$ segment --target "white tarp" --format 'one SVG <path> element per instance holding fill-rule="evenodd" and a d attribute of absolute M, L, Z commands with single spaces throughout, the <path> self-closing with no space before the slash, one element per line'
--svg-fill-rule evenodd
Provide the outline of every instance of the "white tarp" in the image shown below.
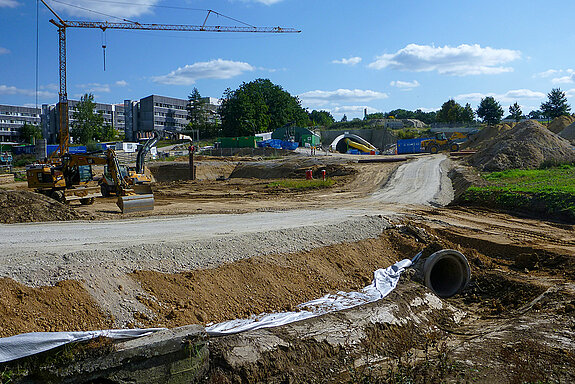
<path fill-rule="evenodd" d="M 405 259 L 387 268 L 376 270 L 371 284 L 365 287 L 359 292 L 340 292 L 298 305 L 299 311 L 267 314 L 263 314 L 246 319 L 237 319 L 213 325 L 206 328 L 208 335 L 217 336 L 264 328 L 274 327 L 317 316 L 330 312 L 337 311 L 376 301 L 388 295 L 396 286 L 403 271 L 413 265 L 411 260 Z M 107 330 L 80 332 L 38 332 L 22 334 L 4 338 L 0 338 L 0 363 L 14 360 L 46 351 L 69 343 L 86 341 L 98 337 L 106 337 L 116 339 L 126 339 L 146 336 L 166 328 L 151 328 L 145 329 Z"/>
<path fill-rule="evenodd" d="M 114 339 L 127 339 L 146 336 L 158 331 L 166 329 L 164 328 L 151 328 L 147 329 L 134 329 L 104 330 L 81 332 L 37 332 L 22 334 L 4 338 L 0 338 L 0 363 L 1 363 L 40 353 L 69 343 L 87 341 L 94 338 L 101 337 L 106 337 Z"/>
<path fill-rule="evenodd" d="M 247 319 L 237 319 L 213 325 L 206 328 L 207 335 L 216 336 L 230 334 L 263 328 L 275 327 L 321 315 L 330 312 L 337 311 L 376 301 L 388 295 L 396 286 L 403 271 L 412 265 L 412 260 L 405 259 L 385 269 L 379 269 L 374 272 L 374 278 L 371 284 L 365 287 L 359 292 L 339 292 L 336 294 L 327 295 L 319 299 L 314 300 L 298 305 L 298 308 L 302 311 L 265 314 L 251 317 Z"/>

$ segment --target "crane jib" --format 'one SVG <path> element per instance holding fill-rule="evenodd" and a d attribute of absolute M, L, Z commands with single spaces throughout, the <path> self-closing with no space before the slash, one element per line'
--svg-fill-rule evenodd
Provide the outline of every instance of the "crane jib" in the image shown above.
<path fill-rule="evenodd" d="M 238 32 L 283 33 L 300 33 L 301 31 L 294 28 L 272 27 L 247 27 L 237 26 L 233 27 L 225 26 L 209 26 L 187 25 L 155 24 L 145 24 L 134 22 L 127 23 L 117 22 L 118 23 L 110 22 L 73 21 L 63 21 L 63 25 L 66 27 L 87 28 L 112 29 L 150 30 L 186 31 L 221 32 Z"/>

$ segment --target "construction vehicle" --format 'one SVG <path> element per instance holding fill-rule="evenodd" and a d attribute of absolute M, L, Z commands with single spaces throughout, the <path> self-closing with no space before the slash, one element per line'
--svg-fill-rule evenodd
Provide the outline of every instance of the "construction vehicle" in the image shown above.
<path fill-rule="evenodd" d="M 100 188 L 93 179 L 92 164 L 94 164 L 90 156 L 67 153 L 61 157 L 59 164 L 34 164 L 26 166 L 26 172 L 28 187 L 35 189 L 36 192 L 44 194 L 62 203 L 68 203 L 72 201 L 79 200 L 81 204 L 86 205 L 94 203 L 94 198 L 100 196 Z"/>
<path fill-rule="evenodd" d="M 149 185 L 143 190 L 134 188 L 129 184 L 129 177 L 121 171 L 126 168 L 120 165 L 113 149 L 107 149 L 104 157 L 96 154 L 67 154 L 63 156 L 61 165 L 47 164 L 34 164 L 26 167 L 28 186 L 38 192 L 49 196 L 63 203 L 79 200 L 81 204 L 93 204 L 95 197 L 101 196 L 101 187 L 94 181 L 92 165 L 104 165 L 108 170 L 110 176 L 116 186 L 117 204 L 123 213 L 147 210 L 153 210 L 154 204 L 154 198 Z"/>
<path fill-rule="evenodd" d="M 138 149 L 135 168 L 120 165 L 117 167 L 118 172 L 122 179 L 125 179 L 130 187 L 135 190 L 137 194 L 148 194 L 152 193 L 151 187 L 150 185 L 152 181 L 150 177 L 145 174 L 144 165 L 146 156 L 150 151 L 151 148 L 156 144 L 160 137 L 159 132 L 154 131 L 153 137 L 149 139 Z M 99 183 L 102 196 L 107 197 L 113 194 L 118 194 L 117 185 L 108 165 L 105 165 L 103 176 Z"/>
<path fill-rule="evenodd" d="M 459 151 L 459 143 L 456 141 L 467 138 L 467 135 L 459 132 L 454 132 L 448 139 L 445 134 L 441 132 L 436 134 L 435 138 L 427 139 L 421 141 L 421 147 L 422 151 L 427 153 L 436 154 L 442 151 L 446 151 L 455 152 Z"/>

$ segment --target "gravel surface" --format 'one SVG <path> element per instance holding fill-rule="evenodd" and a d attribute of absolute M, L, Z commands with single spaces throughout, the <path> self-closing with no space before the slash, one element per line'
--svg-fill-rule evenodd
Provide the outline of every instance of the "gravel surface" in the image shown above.
<path fill-rule="evenodd" d="M 386 203 L 414 204 L 425 205 L 435 205 L 442 206 L 448 204 L 453 198 L 453 191 L 448 174 L 450 163 L 446 156 L 442 154 L 437 155 L 421 157 L 416 160 L 406 163 L 400 166 L 390 180 L 383 188 L 372 195 L 373 199 Z"/>

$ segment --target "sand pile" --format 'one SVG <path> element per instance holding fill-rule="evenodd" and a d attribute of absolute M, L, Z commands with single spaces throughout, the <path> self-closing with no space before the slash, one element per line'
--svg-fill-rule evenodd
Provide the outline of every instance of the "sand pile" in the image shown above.
<path fill-rule="evenodd" d="M 58 221 L 62 221 L 84 219 L 90 219 L 88 215 L 76 211 L 72 208 L 46 196 L 34 192 L 26 191 L 6 191 L 0 190 L 0 222 L 5 224 L 29 222 Z"/>
<path fill-rule="evenodd" d="M 549 124 L 547 128 L 554 133 L 558 134 L 575 121 L 575 117 L 571 116 L 572 115 L 568 115 L 566 116 L 560 116 L 556 118 Z"/>
<path fill-rule="evenodd" d="M 530 120 L 519 124 L 512 129 L 502 133 L 488 143 L 489 145 L 471 157 L 470 163 L 479 169 L 485 171 L 500 171 L 508 169 L 535 169 L 545 162 L 553 162 L 562 163 L 575 161 L 575 151 L 568 141 L 553 133 L 536 121 Z"/>
<path fill-rule="evenodd" d="M 568 140 L 572 142 L 573 144 L 575 141 L 575 122 L 571 124 L 570 124 L 559 133 L 559 136 Z"/>
<path fill-rule="evenodd" d="M 486 147 L 490 141 L 501 133 L 510 130 L 511 128 L 508 124 L 501 124 L 500 125 L 484 127 L 475 134 L 469 137 L 469 139 L 462 146 L 462 148 L 469 148 L 478 149 Z"/>

